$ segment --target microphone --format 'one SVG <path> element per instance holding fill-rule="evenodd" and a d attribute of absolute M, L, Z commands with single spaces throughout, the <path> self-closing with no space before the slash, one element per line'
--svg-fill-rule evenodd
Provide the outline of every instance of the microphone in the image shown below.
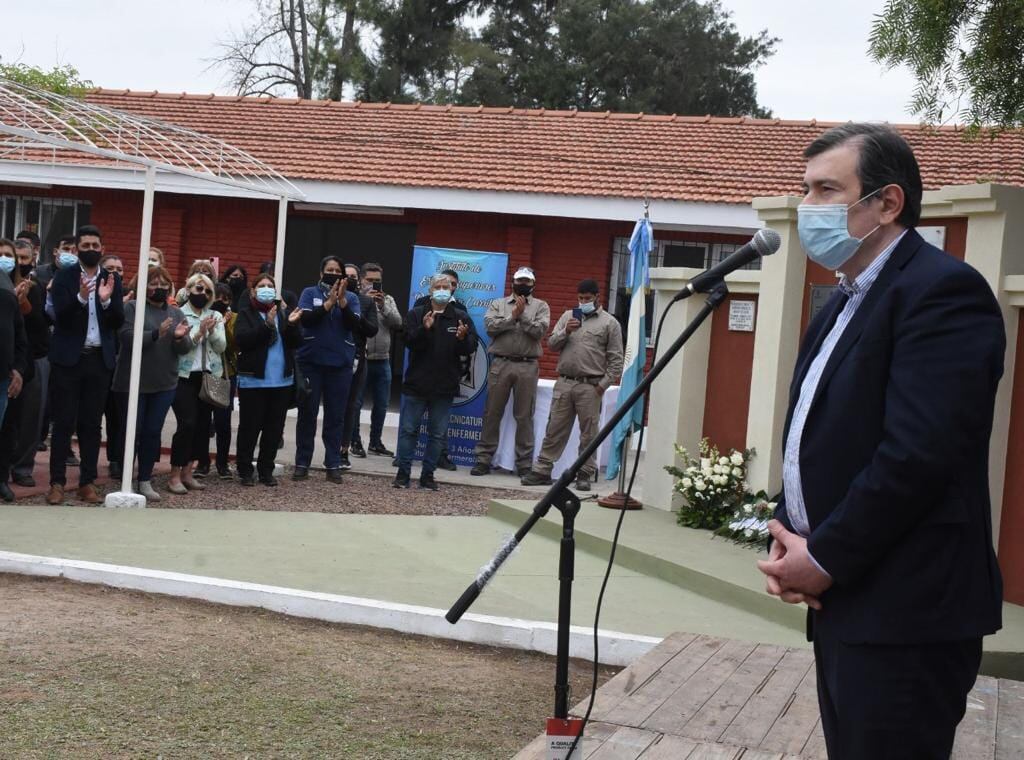
<path fill-rule="evenodd" d="M 750 241 L 717 264 L 706 270 L 691 280 L 686 287 L 680 290 L 672 300 L 672 303 L 685 299 L 695 294 L 708 292 L 714 288 L 725 276 L 759 258 L 773 254 L 778 250 L 781 244 L 781 238 L 778 232 L 769 228 L 764 228 L 757 231 Z"/>

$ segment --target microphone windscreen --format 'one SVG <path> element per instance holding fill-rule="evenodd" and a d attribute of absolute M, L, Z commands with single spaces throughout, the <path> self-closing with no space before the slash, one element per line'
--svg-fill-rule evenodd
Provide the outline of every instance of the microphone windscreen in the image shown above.
<path fill-rule="evenodd" d="M 781 237 L 776 230 L 769 228 L 762 228 L 756 232 L 753 238 L 752 243 L 760 256 L 766 256 L 771 255 L 777 252 L 781 245 Z"/>

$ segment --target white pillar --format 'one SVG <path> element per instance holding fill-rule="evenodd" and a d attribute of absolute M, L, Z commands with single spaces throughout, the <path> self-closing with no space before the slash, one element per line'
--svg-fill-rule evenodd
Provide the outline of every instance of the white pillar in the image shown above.
<path fill-rule="evenodd" d="M 274 265 L 274 277 L 278 287 L 278 296 L 281 297 L 283 290 L 283 284 L 282 279 L 283 275 L 284 253 L 287 220 L 288 204 L 288 200 L 287 196 L 282 196 L 279 200 L 277 231 Z"/>
<path fill-rule="evenodd" d="M 789 388 L 799 347 L 801 318 L 805 288 L 806 259 L 799 242 L 796 226 L 796 211 L 800 199 L 792 196 L 753 199 L 753 206 L 762 221 L 780 234 L 782 241 L 780 248 L 774 255 L 762 259 L 762 264 L 747 426 L 747 447 L 757 449 L 748 469 L 748 487 L 755 492 L 763 489 L 772 496 L 781 489 L 783 448 L 782 438 L 788 404 Z"/>
<path fill-rule="evenodd" d="M 131 491 L 135 457 L 135 445 L 142 352 L 148 272 L 148 264 L 151 239 L 155 184 L 155 167 L 148 166 L 146 171 L 136 291 L 136 306 L 134 320 L 127 416 L 122 472 L 121 491 L 107 494 L 105 501 L 106 507 L 146 507 L 146 498 Z"/>

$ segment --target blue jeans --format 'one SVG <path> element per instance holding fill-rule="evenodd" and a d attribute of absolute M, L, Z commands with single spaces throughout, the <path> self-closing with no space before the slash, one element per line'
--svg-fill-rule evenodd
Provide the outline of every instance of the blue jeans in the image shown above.
<path fill-rule="evenodd" d="M 143 393 L 139 394 L 136 437 L 138 453 L 138 481 L 151 481 L 154 464 L 160 456 L 161 434 L 165 419 L 175 398 L 176 388 L 152 393 Z M 130 469 L 130 459 L 124 465 Z"/>
<path fill-rule="evenodd" d="M 365 384 L 357 399 L 357 410 L 361 411 L 365 394 L 369 394 L 372 400 L 371 421 L 369 440 L 370 445 L 382 445 L 381 437 L 389 403 L 392 378 L 392 372 L 390 360 L 367 360 L 367 374 Z M 360 441 L 358 422 L 353 435 L 353 441 Z"/>
<path fill-rule="evenodd" d="M 322 398 L 324 410 L 322 429 L 322 439 L 325 449 L 325 467 L 329 470 L 339 468 L 345 413 L 353 371 L 351 366 L 333 367 L 304 362 L 300 362 L 299 366 L 309 381 L 310 393 L 305 403 L 299 408 L 296 429 L 296 448 L 295 465 L 308 468 L 312 461 L 318 416 Z"/>
<path fill-rule="evenodd" d="M 452 399 L 447 397 L 427 398 L 410 395 L 402 395 L 401 424 L 397 456 L 400 471 L 409 475 L 419 435 L 423 414 L 427 413 L 427 427 L 428 439 L 421 469 L 421 477 L 432 476 L 435 471 L 443 440 L 446 439 Z"/>

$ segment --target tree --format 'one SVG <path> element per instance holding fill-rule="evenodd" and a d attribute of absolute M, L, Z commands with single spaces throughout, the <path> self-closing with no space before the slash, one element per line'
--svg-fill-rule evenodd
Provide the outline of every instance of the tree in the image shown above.
<path fill-rule="evenodd" d="M 77 96 L 83 94 L 94 86 L 91 81 L 82 79 L 77 69 L 70 65 L 56 66 L 49 70 L 20 63 L 8 64 L 0 63 L 0 77 L 35 89 L 50 91 L 57 94 Z"/>
<path fill-rule="evenodd" d="M 1024 0 L 888 0 L 883 13 L 874 22 L 869 42 L 869 50 L 874 59 L 890 68 L 902 65 L 908 66 L 916 79 L 916 89 L 909 105 L 910 111 L 931 124 L 960 119 L 976 128 L 983 126 L 1010 127 L 1024 124 Z"/>
<path fill-rule="evenodd" d="M 339 100 L 360 59 L 357 22 L 360 3 L 355 0 L 257 0 L 257 20 L 243 29 L 240 35 L 224 45 L 224 53 L 215 63 L 228 68 L 231 83 L 242 95 L 268 95 L 293 94 L 306 99 L 318 96 Z"/>
<path fill-rule="evenodd" d="M 772 55 L 777 41 L 764 30 L 754 37 L 742 38 L 717 0 L 578 0 L 556 3 L 544 0 L 533 2 L 499 2 L 479 38 L 488 51 L 478 59 L 460 94 L 461 101 L 528 107 L 592 109 L 665 113 L 766 116 L 770 113 L 757 104 L 754 70 Z"/>

